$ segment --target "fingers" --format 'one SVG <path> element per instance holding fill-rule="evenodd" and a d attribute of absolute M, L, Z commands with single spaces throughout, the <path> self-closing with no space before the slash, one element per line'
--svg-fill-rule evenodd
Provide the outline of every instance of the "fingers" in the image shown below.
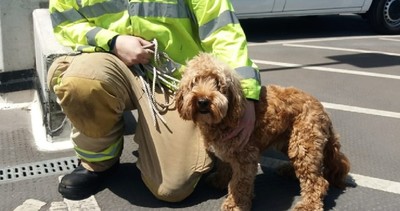
<path fill-rule="evenodd" d="M 143 49 L 143 53 L 139 55 L 140 57 L 139 61 L 141 64 L 145 64 L 149 63 L 151 59 L 153 56 L 154 51 L 150 49 Z"/>
<path fill-rule="evenodd" d="M 151 59 L 153 54 L 154 54 L 154 43 L 150 42 L 147 41 L 140 38 L 139 41 L 142 46 L 142 49 L 138 49 L 137 60 L 136 62 L 139 63 L 143 64 L 147 64 L 149 63 Z"/>
<path fill-rule="evenodd" d="M 153 43 L 149 43 L 151 44 L 143 45 L 142 47 L 143 49 L 154 50 L 155 44 Z"/>
<path fill-rule="evenodd" d="M 113 53 L 123 61 L 127 66 L 131 66 L 135 64 L 148 64 L 150 61 L 154 52 L 154 45 L 153 43 L 138 37 L 126 35 L 121 35 L 117 37 L 117 38 Z"/>
<path fill-rule="evenodd" d="M 154 54 L 154 50 L 150 49 L 143 49 L 147 52 L 145 53 L 152 55 L 150 54 Z"/>
<path fill-rule="evenodd" d="M 151 42 L 144 39 L 140 37 L 137 37 L 138 40 L 142 47 L 143 45 L 143 48 L 150 48 L 154 46 L 154 43 Z"/>

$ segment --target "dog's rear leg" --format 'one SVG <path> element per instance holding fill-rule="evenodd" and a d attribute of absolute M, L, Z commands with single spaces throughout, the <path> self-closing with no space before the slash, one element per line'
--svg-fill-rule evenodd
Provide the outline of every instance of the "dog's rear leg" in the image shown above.
<path fill-rule="evenodd" d="M 236 158 L 228 162 L 231 164 L 232 170 L 232 178 L 228 185 L 228 195 L 223 204 L 222 205 L 221 210 L 228 211 L 251 211 L 252 202 L 254 195 L 254 182 L 257 172 L 259 153 L 258 149 L 255 149 L 255 147 L 250 147 L 254 149 L 247 149 L 241 152 L 236 154 Z"/>
<path fill-rule="evenodd" d="M 350 170 L 350 163 L 347 157 L 340 151 L 341 145 L 339 141 L 338 135 L 334 131 L 331 124 L 329 128 L 330 132 L 330 136 L 324 150 L 324 177 L 328 180 L 330 184 L 343 189 L 345 188 L 345 179 Z"/>
<path fill-rule="evenodd" d="M 301 130 L 296 130 L 296 126 L 293 131 L 293 135 L 290 141 L 288 154 L 294 168 L 297 178 L 299 179 L 301 191 L 301 199 L 295 206 L 294 210 L 311 211 L 323 210 L 323 199 L 326 194 L 329 187 L 328 181 L 323 176 L 323 147 L 326 140 L 322 134 L 317 132 L 316 128 L 309 127 L 311 130 L 306 130 L 307 126 L 302 125 Z"/>

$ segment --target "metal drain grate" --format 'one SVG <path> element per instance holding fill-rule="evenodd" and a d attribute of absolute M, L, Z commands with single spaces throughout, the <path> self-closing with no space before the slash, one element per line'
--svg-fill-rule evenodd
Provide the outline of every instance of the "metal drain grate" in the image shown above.
<path fill-rule="evenodd" d="M 23 180 L 35 178 L 52 175 L 59 174 L 68 173 L 72 171 L 78 164 L 78 159 L 75 157 L 67 157 L 65 158 L 57 159 L 38 162 L 18 165 L 16 166 L 0 169 L 0 184 L 5 183 Z"/>

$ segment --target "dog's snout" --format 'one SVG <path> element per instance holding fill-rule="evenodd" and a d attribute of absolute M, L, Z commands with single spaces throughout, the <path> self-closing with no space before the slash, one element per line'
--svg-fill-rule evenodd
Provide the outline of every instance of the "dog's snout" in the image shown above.
<path fill-rule="evenodd" d="M 207 108 L 209 106 L 210 102 L 208 99 L 202 98 L 197 101 L 197 105 L 201 108 Z"/>
<path fill-rule="evenodd" d="M 201 98 L 197 100 L 197 105 L 198 107 L 200 112 L 203 113 L 208 113 L 209 111 L 210 100 L 205 98 Z"/>

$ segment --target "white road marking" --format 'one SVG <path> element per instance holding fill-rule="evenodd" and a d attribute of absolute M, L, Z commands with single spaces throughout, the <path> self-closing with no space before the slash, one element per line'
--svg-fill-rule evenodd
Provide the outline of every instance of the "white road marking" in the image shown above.
<path fill-rule="evenodd" d="M 289 41 L 288 40 L 276 41 L 270 41 L 262 43 L 248 43 L 248 47 L 255 46 L 276 45 L 288 44 L 301 43 L 319 42 L 332 41 L 349 40 L 353 40 L 372 39 L 391 39 L 400 38 L 400 36 L 395 36 L 391 35 L 385 36 L 375 35 L 371 35 L 373 36 L 363 36 L 343 37 L 338 37 L 314 39 L 301 39 Z"/>
<path fill-rule="evenodd" d="M 20 205 L 13 210 L 16 211 L 28 211 L 26 210 L 33 211 L 39 211 L 42 206 L 46 205 L 46 203 L 35 199 L 28 199 L 21 205 Z"/>
<path fill-rule="evenodd" d="M 351 186 L 354 182 L 357 186 L 369 188 L 377 190 L 396 194 L 400 194 L 400 182 L 398 182 L 387 180 L 371 177 L 361 175 L 352 173 L 350 173 L 346 181 Z M 276 168 L 282 165 L 284 165 L 288 163 L 288 161 L 267 157 L 262 157 L 260 161 L 260 165 L 263 166 L 271 168 Z"/>
<path fill-rule="evenodd" d="M 68 211 L 68 207 L 66 203 L 62 201 L 58 201 L 54 202 L 51 202 L 49 209 L 49 211 Z"/>
<path fill-rule="evenodd" d="M 313 45 L 295 44 L 283 44 L 283 46 L 296 47 L 305 48 L 322 49 L 326 50 L 345 51 L 349 52 L 366 53 L 370 53 L 394 56 L 400 56 L 400 54 L 396 53 L 392 53 L 380 51 L 362 50 L 358 49 L 344 48 L 335 47 L 321 46 Z"/>
<path fill-rule="evenodd" d="M 72 200 L 64 199 L 64 202 L 67 204 L 68 210 L 80 210 L 95 211 L 99 211 L 101 210 L 94 196 L 93 195 L 89 197 L 89 198 L 81 200 Z"/>
<path fill-rule="evenodd" d="M 388 111 L 373 109 L 366 108 L 354 106 L 345 105 L 341 104 L 337 104 L 333 103 L 322 102 L 323 106 L 326 108 L 337 110 L 352 112 L 365 114 L 372 115 L 387 117 L 400 119 L 400 113 L 396 112 Z"/>
<path fill-rule="evenodd" d="M 72 200 L 64 199 L 64 201 L 60 201 L 52 202 L 51 201 L 49 211 L 76 211 L 80 210 L 91 211 L 101 211 L 101 209 L 98 204 L 94 196 L 92 195 L 86 199 L 80 200 Z M 28 199 L 21 205 L 14 209 L 14 211 L 38 211 L 47 203 L 34 199 Z"/>
<path fill-rule="evenodd" d="M 380 38 L 380 36 L 376 36 L 376 35 L 374 36 L 364 36 L 346 37 L 336 37 L 332 38 L 310 39 L 301 39 L 289 41 L 288 40 L 278 41 L 270 41 L 262 43 L 249 43 L 248 46 L 256 46 L 273 45 L 277 45 L 295 43 L 302 43 L 315 42 L 332 41 L 347 40 L 358 39 L 356 40 L 363 39 L 369 39 Z"/>
<path fill-rule="evenodd" d="M 348 70 L 344 69 L 332 68 L 316 66 L 309 66 L 300 64 L 288 63 L 279 62 L 262 60 L 258 60 L 254 59 L 253 62 L 260 64 L 263 64 L 277 66 L 295 68 L 299 68 L 309 70 L 325 72 L 329 72 L 347 74 L 364 76 L 375 77 L 383 78 L 400 80 L 400 75 L 394 75 L 386 74 L 376 73 L 361 71 Z"/>
<path fill-rule="evenodd" d="M 398 37 L 398 39 L 393 38 L 389 38 L 383 37 L 378 39 L 386 41 L 391 41 L 400 42 L 400 38 L 399 40 L 400 37 Z"/>
<path fill-rule="evenodd" d="M 376 178 L 361 175 L 355 174 L 350 174 L 350 175 L 357 185 L 360 186 L 391 193 L 400 194 L 400 183 L 398 182 L 387 180 Z"/>

